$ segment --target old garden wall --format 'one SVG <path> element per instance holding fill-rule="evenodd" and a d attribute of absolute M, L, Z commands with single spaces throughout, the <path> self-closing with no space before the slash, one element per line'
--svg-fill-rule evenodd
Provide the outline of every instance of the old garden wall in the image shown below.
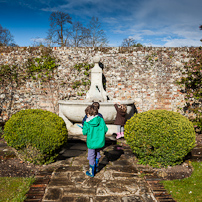
<path fill-rule="evenodd" d="M 181 93 L 181 87 L 175 83 L 182 75 L 181 69 L 189 59 L 189 53 L 192 49 L 187 47 L 177 48 L 157 48 L 151 47 L 129 48 L 66 48 L 52 47 L 52 54 L 59 59 L 58 65 L 54 79 L 50 82 L 43 83 L 40 81 L 27 80 L 25 84 L 21 86 L 0 84 L 0 121 L 5 121 L 14 113 L 22 109 L 32 108 L 36 108 L 48 110 L 58 114 L 58 100 L 80 100 L 85 99 L 86 92 L 90 86 L 83 86 L 73 87 L 76 81 L 80 81 L 85 77 L 84 72 L 79 72 L 74 68 L 75 64 L 82 63 L 93 64 L 93 58 L 96 54 L 100 56 L 102 65 L 104 66 L 103 73 L 106 80 L 106 89 L 108 96 L 111 100 L 124 100 L 129 99 L 134 101 L 138 112 L 141 112 L 153 109 L 163 109 L 175 111 L 184 106 L 184 94 Z M 43 47 L 32 48 L 28 47 L 0 47 L 0 65 L 11 64 L 23 64 L 30 57 L 40 57 Z"/>

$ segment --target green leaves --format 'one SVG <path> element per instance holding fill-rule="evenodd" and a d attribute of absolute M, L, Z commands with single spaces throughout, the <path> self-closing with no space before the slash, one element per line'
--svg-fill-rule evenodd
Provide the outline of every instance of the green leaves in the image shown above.
<path fill-rule="evenodd" d="M 28 58 L 26 63 L 19 65 L 21 64 L 15 65 L 1 65 L 0 68 L 0 83 L 3 87 L 9 84 L 15 84 L 18 86 L 29 78 L 33 80 L 39 80 L 43 82 L 48 81 L 53 77 L 53 73 L 56 68 L 58 67 L 57 63 L 57 59 L 55 57 L 51 56 L 51 51 L 46 52 L 42 51 L 42 55 L 41 56 L 36 58 L 32 57 Z"/>
<path fill-rule="evenodd" d="M 187 118 L 178 113 L 164 110 L 153 110 L 145 112 L 139 114 L 135 114 L 130 120 L 128 120 L 125 126 L 125 139 L 132 149 L 137 156 L 140 163 L 144 164 L 148 164 L 155 167 L 163 166 L 174 165 L 181 163 L 183 159 L 187 154 L 195 145 L 195 133 L 193 125 Z"/>
<path fill-rule="evenodd" d="M 184 69 L 184 75 L 178 83 L 179 85 L 183 84 L 185 88 L 186 98 L 187 103 L 186 104 L 185 108 L 187 108 L 187 112 L 190 113 L 194 113 L 195 115 L 193 119 L 192 117 L 192 121 L 198 126 L 198 128 L 202 129 L 202 112 L 201 114 L 202 108 L 202 48 L 200 47 L 192 50 L 191 54 L 191 58 L 193 58 L 189 61 L 190 62 L 185 64 Z"/>
<path fill-rule="evenodd" d="M 56 61 L 56 59 L 50 56 L 43 56 L 39 58 L 33 58 L 29 59 L 25 66 L 26 67 L 26 71 L 29 78 L 30 77 L 34 79 L 34 80 L 39 79 L 43 81 L 47 81 L 51 78 L 51 74 L 52 74 L 54 69 L 57 68 Z"/>
<path fill-rule="evenodd" d="M 58 155 L 56 151 L 67 141 L 67 130 L 64 122 L 62 118 L 51 112 L 38 109 L 30 109 L 26 110 L 22 110 L 13 115 L 10 119 L 6 122 L 4 130 L 4 137 L 7 142 L 9 146 L 14 147 L 23 158 L 31 162 L 41 164 L 50 162 Z"/>
<path fill-rule="evenodd" d="M 72 87 L 73 89 L 77 89 L 81 86 L 85 87 L 90 85 L 90 77 L 89 79 L 90 74 L 90 70 L 93 66 L 93 64 L 83 63 L 79 63 L 74 66 L 74 69 L 78 71 L 79 78 L 81 76 L 81 74 L 83 78 L 82 78 L 80 82 L 80 79 L 79 80 L 79 82 L 77 79 L 76 81 L 72 83 Z M 77 95 L 83 95 L 83 91 L 85 90 L 81 89 L 81 92 L 78 92 L 77 90 Z"/>

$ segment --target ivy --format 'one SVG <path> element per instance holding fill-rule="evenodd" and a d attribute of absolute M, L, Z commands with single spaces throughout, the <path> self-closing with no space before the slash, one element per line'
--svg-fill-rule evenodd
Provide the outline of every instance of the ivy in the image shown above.
<path fill-rule="evenodd" d="M 52 74 L 54 69 L 57 68 L 56 59 L 49 55 L 47 56 L 43 56 L 39 58 L 32 58 L 28 59 L 28 61 L 25 65 L 27 72 L 27 76 L 30 77 L 35 80 L 38 79 L 45 81 L 49 80 L 52 76 L 50 75 Z"/>
<path fill-rule="evenodd" d="M 72 83 L 72 87 L 73 89 L 77 89 L 82 86 L 86 87 L 90 85 L 91 81 L 90 83 L 90 70 L 94 65 L 92 64 L 84 63 L 81 63 L 77 64 L 72 68 L 78 71 L 78 76 L 80 77 L 84 77 L 81 80 L 81 81 L 76 80 L 76 81 Z M 83 96 L 83 91 L 82 93 L 78 92 L 77 93 L 78 95 L 82 94 Z"/>
<path fill-rule="evenodd" d="M 81 87 L 81 82 L 79 81 L 75 81 L 72 86 L 73 89 L 75 89 L 79 87 L 80 85 Z"/>
<path fill-rule="evenodd" d="M 57 59 L 52 56 L 51 55 L 52 51 L 42 51 L 42 56 L 36 58 L 32 57 L 28 58 L 27 62 L 23 64 L 11 65 L 1 65 L 0 68 L 0 83 L 2 86 L 6 84 L 15 84 L 18 86 L 26 81 L 26 79 L 30 78 L 33 80 L 49 81 L 52 77 L 53 71 L 58 67 L 57 63 Z"/>
<path fill-rule="evenodd" d="M 186 109 L 186 112 L 195 114 L 195 116 L 190 118 L 194 123 L 196 129 L 197 127 L 200 131 L 202 128 L 202 49 L 200 46 L 199 48 L 193 49 L 191 52 L 191 58 L 192 58 L 189 62 L 185 64 L 183 71 L 183 75 L 181 79 L 178 83 L 179 85 L 183 85 L 185 89 L 184 91 L 186 95 L 185 100 L 186 98 L 186 104 L 184 108 L 185 111 Z"/>
<path fill-rule="evenodd" d="M 29 48 L 28 50 L 31 56 L 27 60 L 26 62 L 22 63 L 16 63 L 15 58 L 12 62 L 10 59 L 9 64 L 0 64 L 0 87 L 2 90 L 3 97 L 0 100 L 0 108 L 3 110 L 0 110 L 0 117 L 4 120 L 4 114 L 6 114 L 6 119 L 11 117 L 13 110 L 18 110 L 14 104 L 14 96 L 16 88 L 20 89 L 24 85 L 25 85 L 27 81 L 36 81 L 47 82 L 54 79 L 54 75 L 58 72 L 54 70 L 58 67 L 58 59 L 52 56 L 52 52 L 51 48 L 42 48 L 38 49 L 34 48 Z M 33 55 L 37 55 L 41 51 L 41 57 L 33 57 Z M 52 90 L 49 82 L 50 91 Z M 53 102 L 54 111 L 55 110 L 55 106 Z M 2 106 L 7 106 L 5 107 Z M 30 106 L 25 106 L 28 107 Z"/>

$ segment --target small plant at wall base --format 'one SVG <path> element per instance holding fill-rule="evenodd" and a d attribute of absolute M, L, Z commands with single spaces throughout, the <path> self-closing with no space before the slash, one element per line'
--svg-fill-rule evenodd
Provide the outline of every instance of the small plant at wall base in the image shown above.
<path fill-rule="evenodd" d="M 185 96 L 186 102 L 186 104 L 184 108 L 184 112 L 187 113 L 191 113 L 195 115 L 189 119 L 193 121 L 195 128 L 198 128 L 201 132 L 202 128 L 202 49 L 200 46 L 199 48 L 193 49 L 191 53 L 191 58 L 192 58 L 184 67 L 183 75 L 184 75 L 178 83 L 178 84 L 182 85 L 183 84 L 185 89 L 186 97 Z"/>
<path fill-rule="evenodd" d="M 137 156 L 140 164 L 146 164 L 150 165 L 154 167 L 167 167 L 168 165 L 172 166 L 182 163 L 183 159 L 191 150 L 195 145 L 195 133 L 193 125 L 187 118 L 178 113 L 170 111 L 162 110 L 152 110 L 142 113 L 136 114 L 130 119 L 126 122 L 125 129 L 125 133 L 124 137 L 129 145 Z"/>
<path fill-rule="evenodd" d="M 67 142 L 67 135 L 68 135 L 67 131 L 66 126 L 62 118 L 55 114 L 51 112 L 38 109 L 29 109 L 27 110 L 22 110 L 13 115 L 10 119 L 6 122 L 4 130 L 4 134 L 3 136 L 8 145 L 12 147 L 17 150 L 17 154 L 23 161 L 27 161 L 31 162 L 35 164 L 46 164 L 50 163 L 54 161 L 58 154 L 58 150 L 63 144 Z"/>

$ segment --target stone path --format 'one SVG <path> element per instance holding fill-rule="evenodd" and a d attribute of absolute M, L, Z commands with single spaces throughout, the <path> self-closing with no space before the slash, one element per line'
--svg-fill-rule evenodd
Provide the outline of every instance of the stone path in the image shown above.
<path fill-rule="evenodd" d="M 117 141 L 118 143 L 108 140 L 105 148 L 101 152 L 102 157 L 99 166 L 99 171 L 93 179 L 85 175 L 86 170 L 88 170 L 87 150 L 85 141 L 77 140 L 73 140 L 68 142 L 68 148 L 65 148 L 61 153 L 59 159 L 54 165 L 48 166 L 44 170 L 38 177 L 38 181 L 31 187 L 26 199 L 25 202 L 33 201 L 52 202 L 115 202 L 142 202 L 165 201 L 174 201 L 170 196 L 165 193 L 166 192 L 162 186 L 158 184 L 160 179 L 150 179 L 145 178 L 145 173 L 150 173 L 149 167 L 138 165 L 131 150 L 124 140 Z M 157 195 L 153 192 L 151 184 L 157 189 Z M 161 198 L 165 200 L 157 200 Z"/>
<path fill-rule="evenodd" d="M 67 144 L 60 153 L 59 157 L 55 163 L 47 165 L 40 171 L 39 171 L 35 177 L 35 181 L 26 195 L 28 195 L 24 202 L 113 202 L 151 202 L 155 201 L 160 202 L 175 202 L 166 191 L 160 182 L 162 179 L 155 175 L 154 170 L 147 166 L 138 165 L 135 157 L 129 146 L 126 143 L 124 139 L 117 141 L 106 140 L 106 146 L 101 152 L 102 157 L 100 160 L 99 171 L 93 179 L 85 175 L 85 173 L 88 169 L 87 151 L 86 142 L 80 139 L 70 139 Z M 9 151 L 12 152 L 10 147 L 3 143 L 0 146 L 0 157 L 2 156 L 9 155 Z"/>

